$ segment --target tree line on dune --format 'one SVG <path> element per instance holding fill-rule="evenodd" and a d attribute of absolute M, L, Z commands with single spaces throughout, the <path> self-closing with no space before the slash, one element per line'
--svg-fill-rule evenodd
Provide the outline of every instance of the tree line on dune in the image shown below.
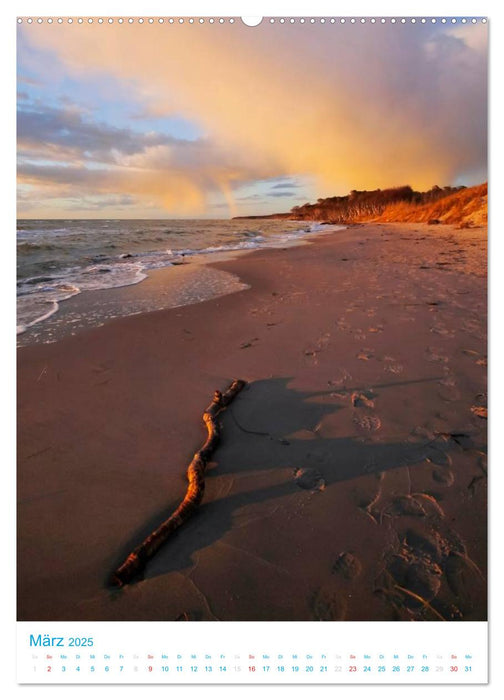
<path fill-rule="evenodd" d="M 487 226 L 487 211 L 488 187 L 486 182 L 475 186 L 443 187 L 435 186 L 425 192 L 414 191 L 409 185 L 392 188 L 371 190 L 352 190 L 348 195 L 319 198 L 315 204 L 309 203 L 293 207 L 290 212 L 236 218 L 271 219 L 284 219 L 300 221 L 314 221 L 332 224 L 346 224 L 372 222 L 401 222 L 439 224 L 452 224 L 462 228 Z"/>
<path fill-rule="evenodd" d="M 442 187 L 436 186 L 425 192 L 414 191 L 409 185 L 399 187 L 369 191 L 365 190 L 352 190 L 348 195 L 319 198 L 315 204 L 308 203 L 292 208 L 289 216 L 296 219 L 305 220 L 327 221 L 329 223 L 345 223 L 379 218 L 390 206 L 402 203 L 415 206 L 435 203 L 441 199 L 467 189 L 463 186 L 457 187 Z"/>

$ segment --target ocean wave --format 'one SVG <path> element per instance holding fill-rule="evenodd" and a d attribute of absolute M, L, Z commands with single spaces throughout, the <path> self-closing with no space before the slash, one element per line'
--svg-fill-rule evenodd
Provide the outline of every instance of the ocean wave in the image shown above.
<path fill-rule="evenodd" d="M 54 281 L 58 277 L 48 276 L 39 276 L 22 279 L 17 282 L 17 288 L 21 287 L 25 285 L 34 285 L 46 282 Z"/>
<path fill-rule="evenodd" d="M 18 299 L 17 306 L 17 335 L 21 334 L 32 326 L 45 320 L 56 313 L 59 308 L 59 302 L 66 300 L 80 293 L 80 289 L 74 285 L 67 283 L 63 284 L 42 288 L 37 292 L 27 295 L 23 295 Z"/>
<path fill-rule="evenodd" d="M 167 241 L 163 236 L 153 235 L 155 231 L 135 228 L 134 235 L 124 238 L 116 238 L 119 234 L 114 231 L 114 243 L 108 238 L 99 238 L 89 222 L 89 234 L 82 230 L 84 225 L 79 221 L 79 228 L 72 228 L 66 245 L 57 237 L 57 244 L 46 240 L 49 235 L 62 232 L 68 229 L 45 229 L 42 241 L 36 233 L 33 240 L 24 240 L 18 244 L 18 251 L 27 255 L 19 266 L 20 279 L 17 284 L 18 302 L 18 332 L 22 333 L 28 328 L 48 318 L 57 312 L 60 302 L 85 291 L 100 290 L 133 285 L 145 280 L 149 271 L 178 264 L 186 257 L 222 254 L 297 244 L 311 235 L 343 228 L 308 222 L 298 222 L 299 229 L 292 226 L 283 228 L 281 222 L 267 223 L 261 230 L 251 229 L 241 229 L 233 223 L 220 230 L 208 229 L 207 241 L 212 244 L 204 246 L 206 230 L 199 223 L 185 230 L 175 228 L 162 231 L 167 234 L 185 234 L 188 240 L 178 239 L 179 243 L 186 243 L 194 236 L 195 246 L 165 247 L 155 250 L 139 251 L 138 247 L 149 241 Z M 48 251 L 58 249 L 49 260 L 40 260 L 39 251 Z M 123 252 L 111 255 L 100 252 L 120 245 Z M 228 237 L 228 243 L 217 244 L 224 236 Z M 34 253 L 32 261 L 27 256 Z"/>
<path fill-rule="evenodd" d="M 244 250 L 260 248 L 265 239 L 261 237 L 258 237 L 254 240 L 237 242 L 226 245 L 214 246 L 210 246 L 200 249 L 186 248 L 178 250 L 167 249 L 165 253 L 175 256 L 191 256 L 202 255 L 226 252 L 230 252 Z"/>

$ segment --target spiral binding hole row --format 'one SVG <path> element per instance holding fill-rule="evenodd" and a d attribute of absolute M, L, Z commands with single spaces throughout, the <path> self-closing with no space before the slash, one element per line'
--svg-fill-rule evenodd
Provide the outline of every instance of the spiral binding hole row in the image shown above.
<path fill-rule="evenodd" d="M 131 24 L 135 23 L 142 24 L 185 24 L 202 24 L 206 23 L 213 24 L 236 23 L 236 18 L 174 18 L 154 17 L 144 18 L 140 17 L 134 18 L 95 18 L 91 17 L 87 18 L 60 18 L 47 18 L 17 17 L 17 23 L 40 24 L 45 22 L 49 24 L 61 24 L 65 23 L 90 24 L 96 23 L 101 24 Z M 271 24 L 277 23 L 284 24 L 333 24 L 338 23 L 363 24 L 367 23 L 374 24 L 417 24 L 439 23 L 446 24 L 475 24 L 479 21 L 483 24 L 487 22 L 487 18 L 428 18 L 424 17 L 418 18 L 395 18 L 391 17 L 385 18 L 323 18 L 304 18 L 300 17 L 282 18 L 271 17 L 267 20 Z"/>

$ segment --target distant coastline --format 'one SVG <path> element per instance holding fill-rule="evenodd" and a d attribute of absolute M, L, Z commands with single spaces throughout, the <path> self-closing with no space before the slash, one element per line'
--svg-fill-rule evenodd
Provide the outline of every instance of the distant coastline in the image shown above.
<path fill-rule="evenodd" d="M 408 186 L 368 191 L 353 190 L 347 195 L 319 199 L 313 204 L 309 203 L 292 208 L 290 212 L 277 213 L 264 215 L 233 217 L 237 219 L 279 219 L 305 221 L 314 221 L 330 224 L 345 224 L 369 222 L 451 224 L 466 228 L 483 226 L 487 224 L 487 182 L 470 188 L 447 186 L 443 188 L 436 186 L 425 192 L 418 192 Z"/>

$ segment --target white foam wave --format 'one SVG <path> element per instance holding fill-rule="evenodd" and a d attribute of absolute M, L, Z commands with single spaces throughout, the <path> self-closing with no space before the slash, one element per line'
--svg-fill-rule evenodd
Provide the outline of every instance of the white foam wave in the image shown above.
<path fill-rule="evenodd" d="M 46 287 L 42 287 L 37 291 L 27 295 L 18 298 L 17 311 L 17 334 L 23 333 L 30 327 L 45 320 L 57 312 L 59 308 L 59 302 L 66 300 L 80 293 L 80 289 L 75 285 L 67 283 L 63 283 L 50 288 Z"/>
<path fill-rule="evenodd" d="M 18 282 L 18 333 L 22 333 L 28 328 L 45 320 L 57 312 L 60 302 L 84 291 L 114 288 L 137 284 L 147 278 L 147 271 L 171 266 L 179 262 L 186 256 L 200 256 L 264 248 L 274 248 L 298 244 L 311 235 L 334 231 L 345 227 L 322 224 L 315 222 L 300 222 L 301 228 L 294 230 L 281 232 L 273 236 L 264 236 L 246 231 L 247 239 L 226 244 L 195 248 L 170 249 L 139 252 L 127 252 L 111 257 L 100 254 L 88 259 L 91 264 L 84 267 L 71 267 L 44 275 L 28 277 Z M 67 229 L 56 229 L 52 233 L 60 233 Z"/>

